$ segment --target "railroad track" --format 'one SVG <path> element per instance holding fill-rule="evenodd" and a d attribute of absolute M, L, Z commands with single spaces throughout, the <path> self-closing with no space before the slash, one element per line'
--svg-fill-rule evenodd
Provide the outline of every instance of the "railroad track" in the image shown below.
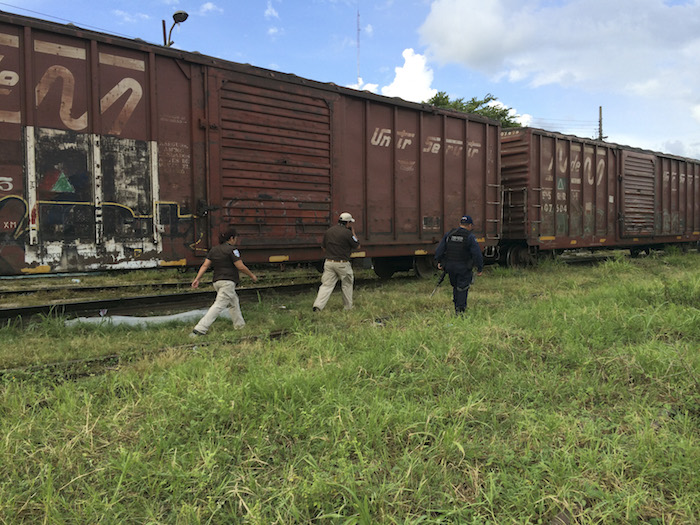
<path fill-rule="evenodd" d="M 69 317 L 87 314 L 96 316 L 105 312 L 116 315 L 126 315 L 137 312 L 151 311 L 165 307 L 204 306 L 212 302 L 216 294 L 214 290 L 195 291 L 189 290 L 167 294 L 153 294 L 104 299 L 64 302 L 7 308 L 0 308 L 0 321 L 19 318 L 24 319 L 37 316 L 63 315 Z M 0 291 L 0 297 L 6 295 L 58 290 L 77 291 L 82 293 L 151 288 L 156 289 L 176 289 L 189 288 L 189 283 L 149 283 L 141 284 L 76 287 L 68 285 L 41 290 L 22 290 Z M 311 291 L 319 286 L 319 278 L 307 282 L 291 284 L 276 284 L 261 286 L 237 288 L 237 292 L 242 300 L 260 294 L 268 293 L 273 290 L 283 293 L 293 293 Z M 608 254 L 579 254 L 560 256 L 566 264 L 596 264 L 614 256 Z M 355 279 L 356 287 L 379 282 L 377 279 Z M 415 278 L 412 273 L 405 275 L 396 275 L 391 279 Z"/>
<path fill-rule="evenodd" d="M 37 316 L 63 315 L 69 317 L 84 315 L 100 315 L 107 312 L 111 315 L 126 315 L 138 312 L 147 312 L 166 307 L 201 307 L 212 303 L 216 295 L 215 290 L 189 290 L 190 283 L 153 283 L 80 287 L 67 285 L 47 289 L 19 290 L 0 290 L 0 296 L 34 293 L 41 291 L 58 291 L 62 290 L 85 293 L 97 293 L 105 291 L 121 290 L 125 291 L 148 288 L 157 289 L 189 289 L 178 293 L 140 295 L 115 298 L 57 302 L 27 306 L 0 308 L 0 321 L 20 318 L 25 319 Z M 295 293 L 311 291 L 319 286 L 319 280 L 315 279 L 308 282 L 289 284 L 278 284 L 238 288 L 237 292 L 242 300 L 273 291 L 284 293 Z M 615 256 L 608 254 L 599 254 L 582 254 L 561 256 L 561 260 L 568 264 L 597 264 Z M 356 287 L 379 282 L 377 279 L 355 279 Z M 392 279 L 414 278 L 412 274 L 404 275 L 396 275 Z"/>
<path fill-rule="evenodd" d="M 25 298 L 42 294 L 48 295 L 59 293 L 82 296 L 93 295 L 98 295 L 104 292 L 114 292 L 114 296 L 122 293 L 127 295 L 134 291 L 157 290 L 190 290 L 191 280 L 170 282 L 166 281 L 140 282 L 136 283 L 130 282 L 126 283 L 116 282 L 109 284 L 95 280 L 95 275 L 88 275 L 85 279 L 75 278 L 68 282 L 57 284 L 46 283 L 39 287 L 34 282 L 32 286 L 17 287 L 17 282 L 24 281 L 28 276 L 4 277 L 0 279 L 0 300 L 21 296 Z M 270 282 L 297 282 L 318 281 L 320 273 L 314 269 L 305 273 L 290 271 L 291 275 L 286 276 L 284 272 L 269 271 L 262 270 L 257 273 L 259 279 L 258 284 Z M 67 274 L 58 276 L 67 279 L 74 275 L 79 276 L 83 274 Z M 86 282 L 86 279 L 91 279 L 91 282 Z M 3 286 L 4 282 L 9 284 Z"/>
<path fill-rule="evenodd" d="M 89 286 L 71 285 L 63 285 L 40 288 L 20 289 L 0 289 L 0 296 L 16 296 L 21 295 L 26 296 L 40 293 L 63 292 L 80 293 L 78 294 L 98 293 L 104 291 L 125 291 L 148 288 L 155 289 L 171 289 L 188 288 L 192 282 L 180 282 L 176 283 L 151 283 L 120 285 L 93 285 Z"/>
<path fill-rule="evenodd" d="M 212 342 L 198 340 L 195 344 L 191 342 L 176 346 L 170 346 L 152 349 L 143 349 L 129 353 L 115 354 L 34 365 L 14 367 L 0 370 L 0 381 L 7 376 L 16 379 L 28 379 L 39 373 L 53 377 L 55 379 L 72 380 L 104 373 L 117 368 L 126 363 L 147 357 L 151 357 L 176 349 L 187 349 L 210 346 Z M 216 340 L 217 344 L 227 343 L 234 344 L 244 341 L 251 341 L 261 339 L 280 339 L 291 334 L 286 330 L 277 330 L 264 334 L 244 336 L 235 340 L 223 339 Z"/>
<path fill-rule="evenodd" d="M 610 253 L 579 253 L 575 254 L 567 254 L 559 256 L 560 260 L 565 263 L 570 265 L 583 264 L 594 264 L 603 262 L 615 258 L 615 255 Z"/>
<path fill-rule="evenodd" d="M 62 316 L 71 317 L 83 315 L 94 316 L 107 314 L 112 315 L 126 315 L 141 312 L 149 312 L 166 307 L 200 307 L 211 304 L 217 294 L 213 289 L 201 291 L 197 290 L 168 294 L 154 294 L 115 298 L 46 304 L 7 308 L 0 308 L 0 321 L 19 319 L 25 320 L 37 316 Z M 290 284 L 277 284 L 265 286 L 243 287 L 236 290 L 242 301 L 272 292 L 287 294 L 306 292 L 314 290 L 319 287 L 319 280 L 309 282 Z M 356 279 L 355 286 L 362 286 L 371 283 L 377 283 L 378 279 Z"/>

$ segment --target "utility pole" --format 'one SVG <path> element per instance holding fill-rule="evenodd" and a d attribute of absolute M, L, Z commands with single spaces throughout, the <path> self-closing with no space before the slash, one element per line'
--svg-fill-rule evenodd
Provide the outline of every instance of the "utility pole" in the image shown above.
<path fill-rule="evenodd" d="M 599 119 L 598 140 L 601 141 L 609 137 L 603 135 L 602 114 L 602 106 L 599 106 Z"/>

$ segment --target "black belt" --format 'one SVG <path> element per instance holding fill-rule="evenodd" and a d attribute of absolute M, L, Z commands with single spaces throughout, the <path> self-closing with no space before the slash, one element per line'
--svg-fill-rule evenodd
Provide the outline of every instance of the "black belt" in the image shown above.
<path fill-rule="evenodd" d="M 348 262 L 348 260 L 342 260 L 326 259 L 327 262 L 342 263 Z"/>

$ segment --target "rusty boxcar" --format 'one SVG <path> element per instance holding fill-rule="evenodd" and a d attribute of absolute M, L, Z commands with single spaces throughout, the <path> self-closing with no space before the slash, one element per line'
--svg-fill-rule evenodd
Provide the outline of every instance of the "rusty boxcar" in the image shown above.
<path fill-rule="evenodd" d="M 630 249 L 632 255 L 673 244 L 692 247 L 700 238 L 700 161 L 531 128 L 502 130 L 501 137 L 503 204 L 503 224 L 500 256 L 510 264 L 527 264 L 540 254 L 573 249 Z"/>
<path fill-rule="evenodd" d="M 322 257 L 319 245 L 324 232 L 343 210 L 353 213 L 362 246 L 356 256 L 373 258 L 376 271 L 385 276 L 417 265 L 418 271 L 430 269 L 431 254 L 443 232 L 465 212 L 474 216 L 476 233 L 488 255 L 494 253 L 500 236 L 500 126 L 495 121 L 308 80 L 291 75 L 22 16 L 0 13 L 1 88 L 0 93 L 0 274 L 198 265 L 220 230 L 231 224 L 238 227 L 247 262 L 315 261 Z"/>

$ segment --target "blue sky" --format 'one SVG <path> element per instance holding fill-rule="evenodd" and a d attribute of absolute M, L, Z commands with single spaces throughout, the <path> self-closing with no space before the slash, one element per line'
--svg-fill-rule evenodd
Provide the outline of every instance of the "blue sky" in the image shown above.
<path fill-rule="evenodd" d="M 429 98 L 438 90 L 447 92 L 453 98 L 482 98 L 489 92 L 514 111 L 524 124 L 591 138 L 598 135 L 599 106 L 603 108 L 603 133 L 613 142 L 700 159 L 700 0 L 215 0 L 204 2 L 200 0 L 71 0 L 12 0 L 0 3 L 1 10 L 163 44 L 162 19 L 170 30 L 173 12 L 184 9 L 190 17 L 172 30 L 174 47 L 310 78 L 420 102 Z"/>

